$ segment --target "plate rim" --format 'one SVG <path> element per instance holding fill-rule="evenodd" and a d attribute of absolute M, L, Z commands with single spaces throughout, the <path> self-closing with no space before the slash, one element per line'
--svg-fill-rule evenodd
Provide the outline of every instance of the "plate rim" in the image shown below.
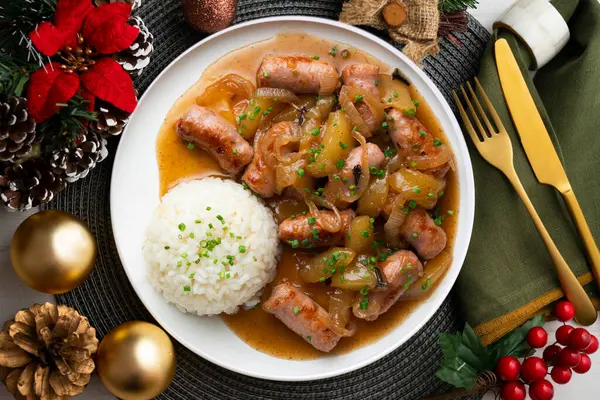
<path fill-rule="evenodd" d="M 475 209 L 475 186 L 471 158 L 463 135 L 457 134 L 458 149 L 464 157 L 464 165 L 466 172 L 466 188 L 460 187 L 460 196 L 465 196 L 466 203 L 472 206 L 460 213 L 466 213 L 465 233 L 463 237 L 465 242 L 464 251 L 458 258 L 461 262 L 453 275 L 447 274 L 444 279 L 451 279 L 451 284 L 447 293 L 435 300 L 431 311 L 427 312 L 421 322 L 411 327 L 409 333 L 386 348 L 360 361 L 344 367 L 338 368 L 331 372 L 314 374 L 302 376 L 282 375 L 272 376 L 239 368 L 235 365 L 229 364 L 209 355 L 204 354 L 186 340 L 166 326 L 148 306 L 140 294 L 129 271 L 125 266 L 123 261 L 121 245 L 117 236 L 113 217 L 116 202 L 113 184 L 117 172 L 115 166 L 123 156 L 121 139 L 116 150 L 111 175 L 110 193 L 109 197 L 111 217 L 111 228 L 119 260 L 136 295 L 147 311 L 160 326 L 164 330 L 174 339 L 190 351 L 208 361 L 230 371 L 255 378 L 286 382 L 306 382 L 340 376 L 367 366 L 381 359 L 397 349 L 409 340 L 430 321 L 433 316 L 439 309 L 450 293 L 463 266 L 472 235 Z M 305 16 L 292 16 L 288 15 L 262 18 L 236 24 L 214 34 L 210 35 L 191 46 L 173 60 L 161 71 L 147 88 L 138 102 L 138 107 L 144 102 L 154 85 L 176 64 L 197 48 L 223 35 L 249 26 L 281 21 L 308 22 L 327 25 L 357 34 L 382 46 L 411 67 L 412 69 L 434 93 L 440 103 L 454 130 L 458 133 L 462 133 L 460 126 L 446 99 L 431 78 L 414 62 L 392 45 L 371 33 L 357 27 L 334 20 L 319 17 Z M 122 133 L 123 137 L 127 134 L 130 124 L 128 124 Z M 135 117 L 135 112 L 130 119 Z"/>

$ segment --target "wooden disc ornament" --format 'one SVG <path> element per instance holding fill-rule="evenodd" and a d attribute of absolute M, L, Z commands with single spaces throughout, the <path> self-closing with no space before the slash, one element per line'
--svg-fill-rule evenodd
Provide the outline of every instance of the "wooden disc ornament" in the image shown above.
<path fill-rule="evenodd" d="M 153 398 L 163 392 L 169 385 L 174 378 L 176 366 L 176 356 L 174 347 L 168 335 L 159 327 L 151 323 L 140 321 L 131 321 L 120 325 L 113 329 L 105 336 L 100 344 L 96 357 L 97 372 L 101 380 L 108 390 L 118 397 L 124 400 L 145 400 Z"/>
<path fill-rule="evenodd" d="M 79 285 L 88 277 L 95 264 L 97 249 L 95 239 L 87 227 L 82 221 L 70 214 L 58 211 L 44 211 L 28 217 L 17 229 L 12 240 L 10 250 L 12 266 L 18 276 L 26 284 L 37 291 L 53 294 L 59 294 L 67 292 Z"/>
<path fill-rule="evenodd" d="M 233 22 L 236 16 L 237 8 L 237 0 L 182 0 L 182 4 L 185 16 L 189 24 L 196 30 L 211 33 L 217 32 L 230 26 Z"/>

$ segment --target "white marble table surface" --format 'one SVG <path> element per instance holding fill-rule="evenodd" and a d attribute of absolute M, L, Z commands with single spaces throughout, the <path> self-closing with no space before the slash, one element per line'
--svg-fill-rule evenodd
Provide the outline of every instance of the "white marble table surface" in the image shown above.
<path fill-rule="evenodd" d="M 0 208 L 0 322 L 10 318 L 18 310 L 36 302 L 53 301 L 53 296 L 40 294 L 25 286 L 15 275 L 10 265 L 9 253 L 8 249 L 13 232 L 24 218 L 33 213 L 31 212 L 23 214 L 15 213 L 9 213 Z M 556 388 L 555 399 L 562 400 L 596 400 L 600 398 L 600 352 L 592 356 L 593 364 L 591 371 L 585 375 L 575 375 L 568 385 Z M 513 4 L 516 0 L 479 0 L 479 8 L 471 13 L 483 24 L 490 29 L 493 22 Z M 106 400 L 115 398 L 103 386 L 95 375 L 91 383 L 84 393 L 77 398 L 84 400 Z M 5 390 L 4 386 L 0 384 L 0 399 L 11 399 L 10 394 Z M 591 330 L 600 337 L 600 323 L 596 323 Z M 556 324 L 546 324 L 553 337 L 553 331 L 559 326 Z M 485 400 L 490 400 L 494 397 L 488 395 Z"/>

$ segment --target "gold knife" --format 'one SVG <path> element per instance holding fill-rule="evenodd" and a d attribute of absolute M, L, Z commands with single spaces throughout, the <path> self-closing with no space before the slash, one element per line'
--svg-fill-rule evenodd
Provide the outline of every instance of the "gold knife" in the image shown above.
<path fill-rule="evenodd" d="M 509 45 L 505 39 L 498 39 L 495 44 L 496 63 L 503 92 L 515 126 L 517 130 L 529 161 L 539 182 L 555 187 L 562 195 L 564 199 L 581 238 L 584 243 L 596 282 L 600 285 L 600 253 L 556 151 L 520 70 L 519 66 Z"/>

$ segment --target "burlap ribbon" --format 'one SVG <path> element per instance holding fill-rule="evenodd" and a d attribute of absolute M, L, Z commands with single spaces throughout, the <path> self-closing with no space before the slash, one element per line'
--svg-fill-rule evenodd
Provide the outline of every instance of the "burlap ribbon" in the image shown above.
<path fill-rule="evenodd" d="M 439 50 L 437 37 L 440 17 L 437 0 L 352 0 L 344 4 L 340 17 L 340 21 L 353 25 L 364 25 L 387 31 L 390 37 L 396 42 L 405 46 L 403 52 L 411 59 L 419 64 L 425 56 L 436 54 Z M 385 21 L 382 15 L 382 9 L 392 1 L 405 6 L 407 11 L 407 21 L 397 27 L 391 27 Z"/>

